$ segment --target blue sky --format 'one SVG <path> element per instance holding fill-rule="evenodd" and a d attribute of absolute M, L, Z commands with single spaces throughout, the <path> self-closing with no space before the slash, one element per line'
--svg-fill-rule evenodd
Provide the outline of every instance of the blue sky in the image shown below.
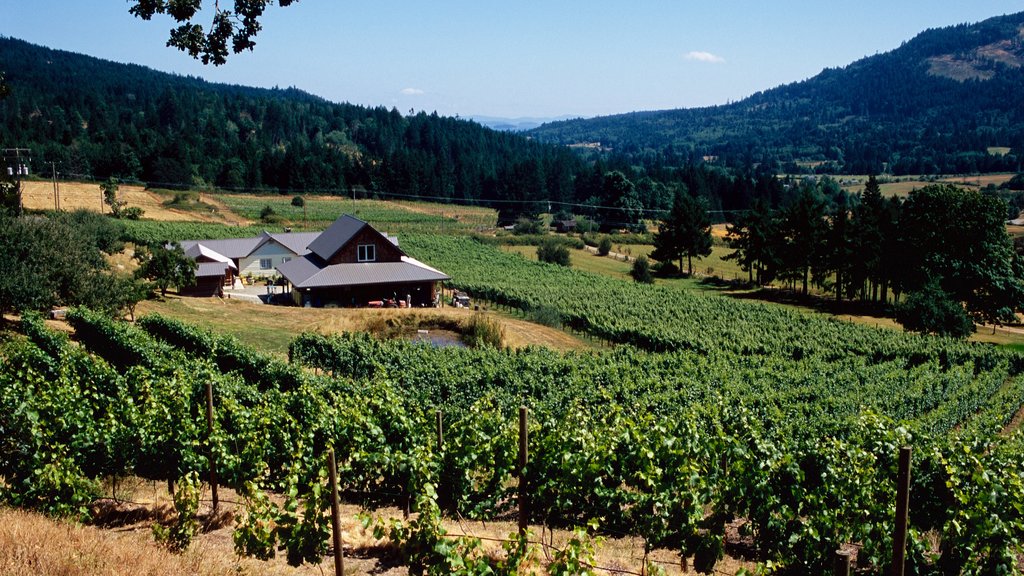
<path fill-rule="evenodd" d="M 738 100 L 758 91 L 811 77 L 826 67 L 840 67 L 862 57 L 891 50 L 925 29 L 976 21 L 1024 9 L 1019 0 L 939 0 L 834 2 L 801 0 L 694 2 L 690 1 L 530 0 L 513 1 L 303 0 L 287 8 L 269 6 L 254 52 L 232 56 L 224 67 L 204 66 L 165 44 L 172 20 L 165 16 L 146 23 L 129 15 L 127 0 L 0 0 L 0 34 L 51 47 L 217 81 L 254 86 L 294 86 L 334 101 L 439 112 L 444 115 L 521 117 L 590 116 L 645 110 L 713 105 Z"/>

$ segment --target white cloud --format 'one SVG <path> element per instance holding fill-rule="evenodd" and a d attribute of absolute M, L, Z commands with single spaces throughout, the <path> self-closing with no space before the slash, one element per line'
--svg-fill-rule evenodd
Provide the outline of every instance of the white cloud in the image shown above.
<path fill-rule="evenodd" d="M 723 63 L 726 61 L 723 57 L 704 51 L 692 51 L 684 55 L 684 59 L 688 60 L 709 63 Z"/>
<path fill-rule="evenodd" d="M 415 88 L 405 88 L 400 91 L 404 95 L 421 95 L 425 93 L 424 90 L 419 89 Z"/>

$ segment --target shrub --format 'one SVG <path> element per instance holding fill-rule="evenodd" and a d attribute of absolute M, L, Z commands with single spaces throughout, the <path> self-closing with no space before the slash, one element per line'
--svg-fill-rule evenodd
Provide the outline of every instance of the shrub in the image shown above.
<path fill-rule="evenodd" d="M 472 316 L 466 323 L 463 329 L 463 339 L 466 344 L 472 347 L 490 346 L 496 348 L 502 348 L 504 344 L 504 330 L 501 324 L 494 319 L 479 313 Z"/>
<path fill-rule="evenodd" d="M 641 256 L 634 261 L 630 274 L 631 276 L 636 282 L 641 283 L 651 284 L 654 282 L 649 260 L 648 260 L 646 256 Z"/>
<path fill-rule="evenodd" d="M 678 276 L 680 273 L 680 269 L 673 263 L 669 261 L 657 262 L 653 267 L 653 274 L 659 277 L 667 277 Z"/>
<path fill-rule="evenodd" d="M 598 252 L 597 252 L 599 256 L 606 256 L 610 253 L 612 246 L 612 242 L 609 237 L 605 236 L 601 240 L 598 246 Z"/>
<path fill-rule="evenodd" d="M 567 267 L 570 267 L 570 256 L 569 249 L 562 243 L 554 239 L 544 241 L 537 250 L 538 261 L 556 264 Z"/>
<path fill-rule="evenodd" d="M 532 322 L 553 328 L 560 329 L 563 324 L 563 319 L 561 314 L 558 309 L 550 306 L 541 305 L 530 308 L 527 312 L 528 317 Z"/>
<path fill-rule="evenodd" d="M 119 218 L 131 220 L 139 220 L 144 213 L 143 209 L 136 206 L 130 207 L 122 208 L 119 213 Z"/>
<path fill-rule="evenodd" d="M 280 221 L 280 216 L 276 212 L 270 205 L 266 205 L 260 212 L 260 218 L 263 222 L 268 223 L 276 223 Z"/>
<path fill-rule="evenodd" d="M 531 235 L 544 233 L 544 229 L 540 220 L 521 217 L 516 222 L 513 228 L 513 233 L 517 235 Z"/>

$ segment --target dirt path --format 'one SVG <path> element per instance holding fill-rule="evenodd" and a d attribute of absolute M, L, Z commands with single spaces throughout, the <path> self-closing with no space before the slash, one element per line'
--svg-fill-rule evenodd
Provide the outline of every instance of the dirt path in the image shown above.
<path fill-rule="evenodd" d="M 1021 407 L 1007 425 L 1002 429 L 1002 434 L 1008 436 L 1012 434 L 1024 425 L 1024 404 Z"/>

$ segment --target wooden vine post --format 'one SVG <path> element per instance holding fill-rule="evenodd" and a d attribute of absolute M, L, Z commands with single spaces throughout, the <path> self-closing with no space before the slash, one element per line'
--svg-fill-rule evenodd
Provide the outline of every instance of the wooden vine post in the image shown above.
<path fill-rule="evenodd" d="M 440 453 L 443 447 L 443 414 L 441 410 L 437 410 L 435 414 L 436 416 L 436 450 Z"/>
<path fill-rule="evenodd" d="M 519 410 L 519 455 L 518 478 L 518 505 L 519 509 L 518 526 L 520 535 L 525 535 L 527 531 L 529 518 L 528 479 L 526 470 L 528 462 L 528 445 L 527 408 L 522 405 Z"/>
<path fill-rule="evenodd" d="M 905 568 L 905 559 L 907 543 L 909 500 L 911 465 L 911 446 L 905 446 L 900 449 L 899 458 L 899 467 L 897 483 L 897 494 L 896 513 L 893 546 L 893 558 L 891 572 L 891 576 L 903 576 Z"/>
<path fill-rule="evenodd" d="M 850 551 L 842 550 L 836 550 L 834 560 L 834 571 L 833 569 L 834 576 L 850 576 L 851 570 L 851 557 L 852 555 Z"/>
<path fill-rule="evenodd" d="M 344 572 L 344 563 L 340 516 L 339 493 L 337 479 L 337 469 L 334 449 L 330 448 L 328 454 L 328 463 L 331 494 L 332 534 L 334 553 L 335 576 L 343 576 Z"/>
<path fill-rule="evenodd" d="M 216 459 L 213 440 L 214 435 L 213 390 L 212 382 L 207 382 L 206 387 L 206 414 L 208 430 L 209 474 L 209 480 L 211 487 L 213 512 L 216 513 L 219 507 L 218 488 L 218 483 L 216 467 Z"/>

